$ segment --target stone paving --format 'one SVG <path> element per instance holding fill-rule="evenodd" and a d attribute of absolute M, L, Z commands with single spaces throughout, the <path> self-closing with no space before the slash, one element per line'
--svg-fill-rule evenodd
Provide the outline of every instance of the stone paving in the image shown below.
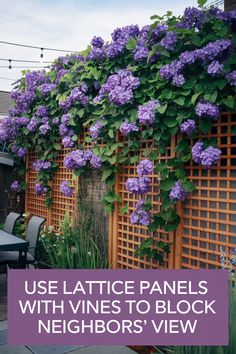
<path fill-rule="evenodd" d="M 0 278 L 0 354 L 65 354 L 69 353 L 74 354 L 135 354 L 135 352 L 129 348 L 124 346 L 16 346 L 12 347 L 8 346 L 7 341 L 7 320 L 5 320 L 7 317 L 7 288 L 6 275 L 1 273 Z"/>

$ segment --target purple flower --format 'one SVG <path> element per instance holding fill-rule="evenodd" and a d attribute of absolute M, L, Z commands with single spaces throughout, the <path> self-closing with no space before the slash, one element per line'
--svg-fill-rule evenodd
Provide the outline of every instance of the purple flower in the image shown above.
<path fill-rule="evenodd" d="M 28 131 L 32 133 L 33 131 L 34 133 L 37 128 L 39 124 L 39 122 L 37 118 L 36 117 L 32 117 L 28 125 L 27 124 L 27 129 L 30 130 Z"/>
<path fill-rule="evenodd" d="M 67 181 L 63 181 L 60 186 L 60 192 L 66 196 L 68 197 L 72 197 L 73 195 L 73 188 L 71 187 L 69 182 Z"/>
<path fill-rule="evenodd" d="M 208 169 L 210 168 L 214 165 L 220 160 L 221 152 L 222 151 L 217 148 L 215 148 L 211 146 L 210 146 L 204 150 L 201 154 L 201 165 L 206 168 Z"/>
<path fill-rule="evenodd" d="M 47 123 L 42 125 L 39 127 L 40 134 L 42 135 L 46 135 L 51 129 L 50 125 Z"/>
<path fill-rule="evenodd" d="M 138 119 L 141 124 L 146 125 L 150 125 L 154 123 L 155 119 L 155 113 L 157 108 L 159 104 L 158 100 L 154 100 L 147 103 L 138 107 Z"/>
<path fill-rule="evenodd" d="M 235 86 L 236 86 L 236 70 L 231 72 L 226 75 L 226 79 L 227 79 L 230 85 Z"/>
<path fill-rule="evenodd" d="M 217 120 L 219 118 L 220 114 L 219 107 L 216 105 L 210 102 L 199 102 L 196 107 L 196 114 L 200 117 L 205 117 L 209 118 L 213 120 Z"/>
<path fill-rule="evenodd" d="M 36 183 L 34 189 L 34 190 L 36 194 L 36 195 L 40 196 L 44 195 L 48 192 L 48 188 L 43 185 L 39 183 Z"/>
<path fill-rule="evenodd" d="M 220 160 L 221 152 L 222 151 L 217 148 L 215 148 L 211 146 L 205 149 L 204 148 L 203 142 L 199 141 L 193 146 L 192 151 L 192 155 L 193 161 L 199 164 L 206 168 L 210 168 L 214 165 Z"/>
<path fill-rule="evenodd" d="M 96 37 L 96 36 L 91 40 L 91 44 L 93 47 L 102 48 L 104 44 L 104 40 L 100 37 Z"/>
<path fill-rule="evenodd" d="M 46 107 L 42 105 L 38 107 L 35 114 L 37 115 L 35 116 L 42 116 L 40 117 L 47 116 L 47 112 L 48 114 Z"/>
<path fill-rule="evenodd" d="M 122 135 L 127 136 L 132 132 L 139 131 L 139 129 L 136 124 L 135 122 L 131 122 L 129 123 L 126 119 L 126 121 L 122 123 L 119 129 Z"/>
<path fill-rule="evenodd" d="M 165 49 L 169 51 L 173 51 L 177 43 L 178 39 L 178 37 L 177 33 L 173 31 L 168 31 L 166 35 L 160 42 L 160 43 Z"/>
<path fill-rule="evenodd" d="M 193 64 L 194 64 L 196 59 L 195 52 L 193 51 L 186 51 L 182 53 L 179 57 L 180 60 L 182 64 L 186 65 Z"/>
<path fill-rule="evenodd" d="M 191 119 L 189 119 L 187 120 L 181 124 L 180 129 L 182 133 L 186 133 L 190 137 L 196 128 L 196 122 L 193 120 Z"/>
<path fill-rule="evenodd" d="M 137 166 L 137 172 L 140 177 L 141 177 L 151 174 L 153 171 L 153 165 L 152 161 L 148 160 L 149 159 L 145 159 L 141 161 Z"/>
<path fill-rule="evenodd" d="M 149 225 L 151 220 L 150 216 L 150 212 L 143 209 L 143 207 L 145 204 L 145 200 L 140 200 L 136 205 L 136 209 L 130 216 L 130 223 L 133 224 L 139 224 L 144 226 L 148 226 Z"/>
<path fill-rule="evenodd" d="M 158 24 L 154 30 L 152 31 L 152 35 L 153 35 L 158 38 L 159 37 L 165 34 L 167 29 L 166 25 L 164 24 Z"/>
<path fill-rule="evenodd" d="M 83 150 L 78 149 L 69 153 L 64 159 L 64 166 L 70 170 L 75 170 L 85 166 L 86 165 L 86 161 Z"/>
<path fill-rule="evenodd" d="M 216 59 L 215 61 L 214 61 L 209 65 L 207 69 L 207 73 L 211 75 L 212 76 L 218 76 L 223 73 L 224 69 L 224 65 L 219 63 Z"/>
<path fill-rule="evenodd" d="M 55 117 L 57 118 L 53 118 L 52 122 L 54 126 L 55 124 L 56 126 L 59 125 L 59 118 Z"/>
<path fill-rule="evenodd" d="M 172 188 L 170 192 L 169 196 L 171 200 L 179 200 L 184 201 L 186 198 L 188 194 L 184 189 L 184 188 L 180 182 L 178 181 L 177 181 Z"/>
<path fill-rule="evenodd" d="M 140 178 L 128 178 L 125 184 L 125 187 L 130 193 L 135 194 L 143 194 L 149 192 L 151 188 L 151 179 L 147 177 L 142 177 Z"/>
<path fill-rule="evenodd" d="M 21 148 L 18 149 L 17 153 L 19 158 L 24 158 L 26 156 L 27 152 L 28 152 L 26 148 L 21 147 Z"/>
<path fill-rule="evenodd" d="M 94 154 L 93 154 L 90 160 L 90 163 L 92 167 L 96 169 L 100 169 L 102 165 L 102 162 L 100 157 Z"/>
<path fill-rule="evenodd" d="M 90 126 L 89 130 L 90 136 L 91 134 L 92 139 L 97 139 L 100 134 L 101 130 L 103 126 L 101 122 L 102 121 L 99 121 L 97 122 L 91 126 Z"/>
<path fill-rule="evenodd" d="M 184 15 L 181 21 L 178 25 L 178 27 L 186 29 L 197 28 L 198 30 L 201 29 L 202 25 L 207 21 L 207 17 L 203 11 L 194 7 L 189 7 L 185 9 L 184 14 Z"/>
<path fill-rule="evenodd" d="M 61 120 L 62 124 L 67 125 L 68 125 L 71 118 L 70 114 L 63 114 L 61 118 Z"/>
<path fill-rule="evenodd" d="M 90 161 L 94 154 L 93 154 L 92 150 L 88 149 L 84 152 L 84 157 L 86 161 Z"/>
<path fill-rule="evenodd" d="M 19 182 L 20 181 L 15 180 L 11 185 L 11 187 L 10 187 L 12 191 L 16 192 L 17 193 L 21 191 L 21 186 Z"/>
<path fill-rule="evenodd" d="M 201 153 L 203 152 L 204 146 L 202 142 L 201 141 L 197 141 L 199 142 L 196 142 L 194 146 L 192 148 L 192 158 L 194 162 L 199 164 L 200 162 L 201 164 Z"/>
<path fill-rule="evenodd" d="M 40 93 L 41 91 L 42 96 L 44 96 L 48 93 L 55 89 L 56 87 L 56 85 L 55 84 L 51 84 L 45 83 L 39 87 Z"/>
<path fill-rule="evenodd" d="M 65 136 L 62 140 L 62 144 L 63 144 L 65 148 L 72 148 L 74 146 L 74 142 L 71 137 L 67 136 Z"/>
<path fill-rule="evenodd" d="M 37 172 L 38 172 L 42 170 L 49 170 L 51 167 L 51 162 L 47 161 L 37 160 L 33 163 L 33 169 Z"/>
<path fill-rule="evenodd" d="M 69 131 L 68 127 L 64 124 L 60 124 L 59 128 L 59 132 L 62 137 L 66 136 L 67 135 Z"/>
<path fill-rule="evenodd" d="M 179 87 L 182 87 L 180 86 L 184 85 L 185 81 L 185 79 L 183 75 L 182 74 L 178 74 L 174 76 L 172 81 L 172 85 Z"/>
<path fill-rule="evenodd" d="M 136 61 L 140 61 L 147 58 L 149 54 L 149 52 L 148 48 L 147 48 L 142 44 L 138 44 L 140 45 L 137 45 L 135 50 L 134 59 Z"/>
<path fill-rule="evenodd" d="M 99 102 L 104 96 L 108 95 L 110 102 L 119 105 L 123 105 L 131 101 L 133 97 L 133 90 L 138 88 L 140 84 L 140 80 L 132 75 L 132 73 L 128 70 L 120 70 L 118 73 L 110 76 L 107 81 L 101 88 L 97 97 L 95 97 L 94 102 L 95 104 Z"/>

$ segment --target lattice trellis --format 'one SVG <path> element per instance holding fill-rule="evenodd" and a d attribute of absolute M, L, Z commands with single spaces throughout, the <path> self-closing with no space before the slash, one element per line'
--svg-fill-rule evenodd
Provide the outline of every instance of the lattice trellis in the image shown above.
<path fill-rule="evenodd" d="M 208 137 L 217 139 L 218 145 L 222 151 L 221 164 L 210 170 L 205 170 L 193 163 L 186 167 L 191 178 L 199 189 L 192 193 L 184 203 L 179 203 L 177 207 L 182 220 L 177 231 L 168 235 L 160 230 L 159 235 L 163 241 L 169 241 L 174 244 L 171 248 L 171 253 L 165 261 L 165 267 L 172 268 L 214 268 L 220 266 L 219 256 L 221 246 L 228 255 L 236 246 L 236 137 L 231 133 L 234 126 L 236 131 L 236 114 L 224 113 L 219 122 L 215 123 L 211 133 Z M 128 268 L 132 269 L 143 268 L 159 268 L 156 262 L 138 258 L 134 254 L 136 249 L 149 235 L 146 227 L 129 224 L 129 215 L 121 213 L 120 206 L 116 205 L 115 210 L 109 219 L 109 257 L 111 266 L 115 268 Z M 64 216 L 66 208 L 72 216 L 77 208 L 77 191 L 71 199 L 64 196 L 59 191 L 60 183 L 64 180 L 72 180 L 76 190 L 78 184 L 76 180 L 72 178 L 72 173 L 63 167 L 63 159 L 68 150 L 61 150 L 58 157 L 59 170 L 55 173 L 52 181 L 53 199 L 52 207 L 47 210 L 44 203 L 44 198 L 36 196 L 33 189 L 36 175 L 32 168 L 32 163 L 37 157 L 33 152 L 28 155 L 28 170 L 27 175 L 28 189 L 26 197 L 26 210 L 32 214 L 46 217 L 48 225 L 59 226 L 59 222 Z M 116 177 L 116 191 L 122 200 L 123 206 L 128 205 L 128 213 L 133 211 L 138 200 L 135 196 L 130 195 L 125 189 L 124 185 L 127 178 L 136 176 L 135 165 L 129 166 L 123 165 Z M 153 211 L 157 212 L 160 208 L 158 175 L 154 174 L 151 176 L 152 182 L 152 191 L 148 194 L 153 204 Z M 166 149 L 166 153 L 160 156 L 160 160 L 168 160 L 174 156 L 175 142 L 173 138 L 170 146 Z M 143 151 L 152 147 L 152 141 L 141 141 L 140 157 Z"/>

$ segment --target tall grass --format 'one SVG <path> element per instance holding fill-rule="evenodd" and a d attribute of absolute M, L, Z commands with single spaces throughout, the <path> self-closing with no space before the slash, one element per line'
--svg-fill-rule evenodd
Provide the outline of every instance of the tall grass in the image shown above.
<path fill-rule="evenodd" d="M 41 240 L 43 247 L 45 253 L 46 251 L 46 258 L 51 267 L 56 269 L 98 269 L 107 268 L 107 261 L 106 256 L 101 253 L 93 238 L 92 229 L 89 222 L 89 218 L 81 220 L 79 226 L 72 226 L 68 213 L 66 213 L 61 229 L 61 235 L 54 234 L 49 237 L 46 234 Z"/>

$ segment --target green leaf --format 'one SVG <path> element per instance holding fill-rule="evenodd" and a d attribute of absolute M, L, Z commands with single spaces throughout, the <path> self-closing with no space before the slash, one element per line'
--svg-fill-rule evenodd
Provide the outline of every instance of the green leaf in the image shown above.
<path fill-rule="evenodd" d="M 108 132 L 109 137 L 113 139 L 114 137 L 114 133 L 113 129 L 110 129 Z"/>
<path fill-rule="evenodd" d="M 213 122 L 211 121 L 213 120 L 207 119 L 203 120 L 201 120 L 199 126 L 200 130 L 205 134 L 206 134 L 211 130 Z"/>
<path fill-rule="evenodd" d="M 168 104 L 166 103 L 165 103 L 162 105 L 157 109 L 160 114 L 164 114 L 167 108 Z"/>
<path fill-rule="evenodd" d="M 110 175 L 111 177 L 112 172 L 113 174 L 113 169 L 105 168 L 107 169 L 104 169 L 102 177 L 102 181 L 105 181 Z"/>
<path fill-rule="evenodd" d="M 126 45 L 126 48 L 129 50 L 134 50 L 136 47 L 136 42 L 135 38 L 132 37 L 132 39 L 131 37 Z"/>
<path fill-rule="evenodd" d="M 191 98 L 191 102 L 194 106 L 196 102 L 196 101 L 198 98 L 202 93 L 203 92 L 201 92 L 194 94 Z"/>
<path fill-rule="evenodd" d="M 128 204 L 124 205 L 126 206 L 120 208 L 120 213 L 123 214 L 127 214 L 128 212 Z"/>
<path fill-rule="evenodd" d="M 55 150 L 60 150 L 61 149 L 61 145 L 57 143 L 55 143 L 54 142 L 53 147 Z"/>
<path fill-rule="evenodd" d="M 179 105 L 182 106 L 184 106 L 185 102 L 185 97 L 180 97 L 182 96 L 178 97 L 177 99 L 173 99 L 173 103 L 174 102 Z"/>
<path fill-rule="evenodd" d="M 182 182 L 182 184 L 186 192 L 191 192 L 195 190 L 196 190 L 196 186 L 190 181 L 185 181 L 187 182 Z"/>
<path fill-rule="evenodd" d="M 170 116 L 166 116 L 164 119 L 164 123 L 165 123 L 167 127 L 171 128 L 176 126 L 177 124 L 176 117 Z"/>
<path fill-rule="evenodd" d="M 172 188 L 175 182 L 175 180 L 171 178 L 172 179 L 167 179 L 163 181 L 161 181 L 160 185 L 160 189 L 164 191 L 170 191 Z"/>
<path fill-rule="evenodd" d="M 226 106 L 229 108 L 233 109 L 234 108 L 234 104 L 235 100 L 234 100 L 233 96 L 229 96 L 226 98 L 222 99 L 222 101 L 225 105 Z"/>
<path fill-rule="evenodd" d="M 199 7 L 203 7 L 207 2 L 207 0 L 198 0 L 197 2 Z"/>

